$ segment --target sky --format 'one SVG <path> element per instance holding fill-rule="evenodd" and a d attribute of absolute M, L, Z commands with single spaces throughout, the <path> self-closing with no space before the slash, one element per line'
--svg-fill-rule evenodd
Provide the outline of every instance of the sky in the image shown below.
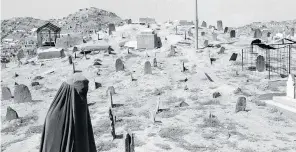
<path fill-rule="evenodd" d="M 195 0 L 1 0 L 1 20 L 16 17 L 32 17 L 42 19 L 61 18 L 77 11 L 81 8 L 95 7 L 116 13 L 119 16 L 124 19 L 130 18 L 136 21 L 141 17 L 154 17 L 157 21 L 162 22 L 169 20 L 195 20 Z M 205 21 L 209 24 L 216 25 L 217 20 L 222 20 L 224 25 L 232 27 L 245 25 L 253 22 L 264 21 L 279 21 L 296 19 L 296 0 L 198 0 L 198 11 L 199 23 Z"/>

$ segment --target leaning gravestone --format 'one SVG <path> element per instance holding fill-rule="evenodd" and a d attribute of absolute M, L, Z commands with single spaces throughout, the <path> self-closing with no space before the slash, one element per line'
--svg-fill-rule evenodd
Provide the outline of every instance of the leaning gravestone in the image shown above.
<path fill-rule="evenodd" d="M 144 67 L 144 74 L 152 74 L 152 72 L 151 65 L 149 61 L 146 61 Z"/>
<path fill-rule="evenodd" d="M 205 40 L 204 42 L 204 46 L 207 47 L 208 45 L 208 40 Z"/>
<path fill-rule="evenodd" d="M 228 27 L 225 27 L 224 32 L 225 33 L 229 32 L 228 31 Z"/>
<path fill-rule="evenodd" d="M 223 24 L 222 20 L 218 20 L 217 23 L 217 28 L 219 31 L 223 30 Z"/>
<path fill-rule="evenodd" d="M 258 71 L 259 72 L 263 72 L 265 67 L 265 60 L 263 56 L 259 55 L 256 60 L 256 68 Z"/>
<path fill-rule="evenodd" d="M 261 38 L 262 37 L 262 33 L 260 29 L 256 29 L 254 33 L 254 38 Z"/>
<path fill-rule="evenodd" d="M 6 116 L 6 120 L 9 121 L 14 119 L 18 119 L 19 118 L 17 112 L 15 110 L 8 106 L 7 109 Z"/>
<path fill-rule="evenodd" d="M 246 109 L 246 98 L 244 97 L 239 97 L 236 104 L 236 108 L 235 111 L 236 113 L 241 111 L 245 111 Z"/>
<path fill-rule="evenodd" d="M 20 84 L 16 86 L 15 85 L 14 96 L 14 101 L 20 103 L 30 102 L 32 101 L 32 97 L 29 89 L 26 85 Z"/>
<path fill-rule="evenodd" d="M 2 96 L 1 100 L 7 100 L 11 99 L 12 95 L 10 89 L 7 87 L 2 87 Z"/>
<path fill-rule="evenodd" d="M 124 69 L 124 65 L 121 59 L 117 59 L 115 64 L 116 70 L 116 72 L 121 71 L 125 70 Z"/>
<path fill-rule="evenodd" d="M 204 21 L 203 21 L 201 26 L 206 28 L 207 27 L 207 23 Z"/>
<path fill-rule="evenodd" d="M 201 36 L 205 36 L 205 32 L 201 32 Z"/>
<path fill-rule="evenodd" d="M 230 33 L 230 38 L 235 38 L 236 37 L 236 33 L 235 30 L 231 30 Z"/>

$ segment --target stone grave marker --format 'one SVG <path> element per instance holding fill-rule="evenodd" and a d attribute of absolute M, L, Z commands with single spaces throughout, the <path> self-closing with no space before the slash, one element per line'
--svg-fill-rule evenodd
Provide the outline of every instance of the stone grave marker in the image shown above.
<path fill-rule="evenodd" d="M 201 36 L 205 36 L 205 32 L 201 32 Z"/>
<path fill-rule="evenodd" d="M 11 99 L 12 95 L 10 89 L 7 87 L 2 87 L 2 95 L 1 100 L 7 100 Z"/>
<path fill-rule="evenodd" d="M 201 26 L 206 28 L 207 27 L 207 23 L 204 21 L 203 21 Z"/>
<path fill-rule="evenodd" d="M 213 33 L 212 36 L 214 41 L 215 41 L 219 40 L 217 39 L 218 35 L 217 33 Z"/>
<path fill-rule="evenodd" d="M 208 40 L 205 40 L 204 42 L 204 46 L 207 47 L 208 45 Z"/>
<path fill-rule="evenodd" d="M 224 29 L 224 33 L 227 33 L 228 31 L 228 27 L 225 27 Z"/>
<path fill-rule="evenodd" d="M 144 74 L 152 74 L 152 72 L 151 65 L 149 61 L 146 61 L 144 67 Z"/>
<path fill-rule="evenodd" d="M 295 28 L 291 28 L 290 33 L 290 35 L 294 37 L 295 33 Z"/>
<path fill-rule="evenodd" d="M 115 64 L 116 70 L 116 72 L 121 71 L 125 70 L 124 69 L 124 65 L 121 59 L 117 59 Z"/>
<path fill-rule="evenodd" d="M 229 61 L 236 61 L 238 54 L 237 53 L 233 53 Z"/>
<path fill-rule="evenodd" d="M 230 33 L 230 38 L 235 38 L 236 36 L 236 31 L 235 30 L 231 30 Z"/>
<path fill-rule="evenodd" d="M 258 72 L 263 72 L 265 69 L 265 60 L 263 56 L 259 55 L 256 60 L 256 68 Z"/>
<path fill-rule="evenodd" d="M 20 84 L 16 86 L 15 85 L 14 96 L 14 101 L 18 103 L 32 102 L 32 97 L 29 89 L 26 85 Z"/>
<path fill-rule="evenodd" d="M 262 37 L 262 33 L 260 29 L 255 29 L 254 36 L 254 38 L 261 38 Z"/>
<path fill-rule="evenodd" d="M 246 98 L 244 97 L 239 97 L 237 100 L 236 107 L 235 111 L 236 113 L 242 111 L 246 111 Z"/>
<path fill-rule="evenodd" d="M 222 20 L 218 20 L 217 23 L 217 28 L 219 31 L 223 30 L 223 24 Z"/>
<path fill-rule="evenodd" d="M 6 116 L 6 120 L 9 121 L 13 120 L 14 119 L 18 119 L 19 117 L 16 111 L 9 106 L 7 108 Z"/>
<path fill-rule="evenodd" d="M 153 60 L 153 66 L 156 67 L 157 67 L 157 61 L 155 57 Z"/>
<path fill-rule="evenodd" d="M 116 94 L 115 89 L 113 86 L 109 86 L 106 92 L 107 96 L 111 93 L 112 95 L 115 94 Z"/>
<path fill-rule="evenodd" d="M 217 53 L 220 54 L 224 54 L 225 50 L 225 47 L 221 47 L 219 52 Z"/>

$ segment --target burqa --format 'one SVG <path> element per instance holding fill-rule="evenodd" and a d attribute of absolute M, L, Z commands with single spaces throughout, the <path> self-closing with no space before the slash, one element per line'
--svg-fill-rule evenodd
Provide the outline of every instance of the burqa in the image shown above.
<path fill-rule="evenodd" d="M 87 97 L 88 85 L 89 81 L 85 77 L 78 73 L 73 76 L 68 82 L 64 82 L 59 89 L 50 107 L 46 117 L 42 134 L 40 149 L 40 152 L 96 152 L 96 148 L 95 143 L 91 121 L 89 111 L 87 104 Z"/>

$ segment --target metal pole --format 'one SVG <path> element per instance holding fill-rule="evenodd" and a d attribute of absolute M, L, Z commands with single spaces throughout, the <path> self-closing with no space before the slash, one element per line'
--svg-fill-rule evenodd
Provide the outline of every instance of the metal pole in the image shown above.
<path fill-rule="evenodd" d="M 196 13 L 195 11 L 196 15 L 195 13 L 196 17 L 196 26 L 195 24 L 196 32 L 196 50 L 198 50 L 198 6 L 197 1 L 199 0 L 196 0 Z"/>

